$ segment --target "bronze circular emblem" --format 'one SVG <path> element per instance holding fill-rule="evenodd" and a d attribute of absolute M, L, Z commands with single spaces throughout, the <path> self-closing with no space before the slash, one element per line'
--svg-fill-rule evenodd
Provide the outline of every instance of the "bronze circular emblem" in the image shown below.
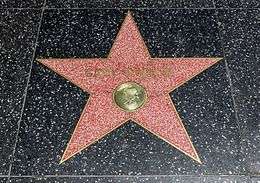
<path fill-rule="evenodd" d="M 145 89 L 140 85 L 136 83 L 132 82 L 128 82 L 120 85 L 116 88 L 113 94 L 113 97 L 116 104 L 122 109 L 128 112 L 132 112 L 136 110 L 142 106 L 146 101 L 147 97 Z"/>

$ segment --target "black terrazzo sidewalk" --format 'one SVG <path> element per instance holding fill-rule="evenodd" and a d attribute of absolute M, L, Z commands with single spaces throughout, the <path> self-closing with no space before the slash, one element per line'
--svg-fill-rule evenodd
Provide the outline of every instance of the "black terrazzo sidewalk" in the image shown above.
<path fill-rule="evenodd" d="M 0 182 L 79 182 L 166 183 L 171 182 L 196 183 L 204 182 L 215 183 L 260 183 L 260 20 L 260 0 L 204 0 L 136 1 L 36 0 L 2 0 L 0 4 L 0 121 Z M 171 93 L 171 97 L 174 102 L 194 145 L 198 151 L 203 163 L 199 165 L 157 137 L 131 121 L 111 133 L 63 164 L 58 163 L 69 139 L 89 95 L 76 86 L 37 62 L 37 58 L 84 58 L 107 57 L 116 35 L 128 10 L 131 11 L 152 57 L 224 57 L 221 62 L 195 77 Z"/>

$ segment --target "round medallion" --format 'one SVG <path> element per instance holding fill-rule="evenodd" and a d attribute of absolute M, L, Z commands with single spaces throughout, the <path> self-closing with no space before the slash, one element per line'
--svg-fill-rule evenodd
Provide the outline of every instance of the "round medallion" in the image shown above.
<path fill-rule="evenodd" d="M 128 112 L 132 112 L 136 110 L 142 106 L 146 101 L 147 97 L 145 89 L 140 85 L 136 83 L 132 82 L 128 82 L 120 85 L 116 88 L 113 94 L 114 100 L 117 105 L 122 109 Z"/>

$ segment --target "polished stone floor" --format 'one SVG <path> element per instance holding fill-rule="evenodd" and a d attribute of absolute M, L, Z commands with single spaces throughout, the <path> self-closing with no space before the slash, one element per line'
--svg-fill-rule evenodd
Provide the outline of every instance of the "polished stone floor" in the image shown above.
<path fill-rule="evenodd" d="M 80 182 L 101 183 L 111 182 L 120 183 L 166 183 L 171 182 L 194 183 L 206 182 L 213 183 L 260 183 L 260 177 L 260 0 L 206 0 L 132 1 L 40 0 L 2 0 L 0 4 L 0 125 L 0 182 L 63 182 L 76 183 Z M 91 95 L 81 88 L 56 72 L 40 63 L 38 59 L 97 58 L 107 58 L 122 24 L 129 11 L 133 17 L 152 58 L 222 58 L 218 63 L 198 74 L 168 94 L 174 104 L 192 143 L 201 159 L 201 164 L 193 160 L 158 136 L 131 120 L 109 133 L 61 164 L 60 160 L 75 128 L 86 103 Z"/>

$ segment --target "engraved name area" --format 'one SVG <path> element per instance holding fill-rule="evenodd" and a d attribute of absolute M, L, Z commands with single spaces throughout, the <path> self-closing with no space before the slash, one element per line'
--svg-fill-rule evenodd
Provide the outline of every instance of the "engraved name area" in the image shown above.
<path fill-rule="evenodd" d="M 166 67 L 164 68 L 160 68 L 160 70 L 159 70 L 155 68 L 129 68 L 117 70 L 112 68 L 93 69 L 89 68 L 85 70 L 85 75 L 88 77 L 105 77 L 119 75 L 124 74 L 122 75 L 131 76 L 135 76 L 143 78 L 148 77 L 168 77 L 172 75 L 173 73 L 173 72 L 172 68 Z"/>

